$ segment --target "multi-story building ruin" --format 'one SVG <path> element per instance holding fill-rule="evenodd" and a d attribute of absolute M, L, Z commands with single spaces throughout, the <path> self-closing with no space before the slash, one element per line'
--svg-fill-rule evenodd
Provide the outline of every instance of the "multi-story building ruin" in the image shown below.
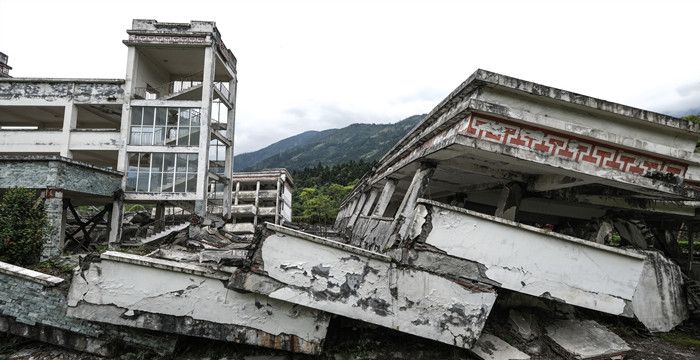
<path fill-rule="evenodd" d="M 13 68 L 8 65 L 8 56 L 0 51 L 0 78 L 5 78 L 10 77 L 9 71 Z"/>
<path fill-rule="evenodd" d="M 134 20 L 124 44 L 128 50 L 125 79 L 85 79 L 7 78 L 0 80 L 0 153 L 12 156 L 3 160 L 0 169 L 1 187 L 22 186 L 46 190 L 49 197 L 73 204 L 108 204 L 111 215 L 110 242 L 119 242 L 122 215 L 125 203 L 137 203 L 176 206 L 200 215 L 207 214 L 209 187 L 223 188 L 220 205 L 224 217 L 229 217 L 232 201 L 231 181 L 236 97 L 236 58 L 225 45 L 214 22 L 162 23 L 152 20 Z M 60 225 L 65 222 L 65 215 L 59 203 L 49 217 L 51 222 Z M 57 244 L 49 253 L 55 253 L 63 241 L 63 228 L 55 231 L 51 243 Z M 5 76 L 9 68 L 3 60 L 2 72 Z M 52 172 L 56 168 L 76 170 Z"/>
<path fill-rule="evenodd" d="M 246 172 L 234 172 L 232 178 L 233 184 L 233 201 L 231 219 L 231 224 L 227 226 L 230 232 L 243 235 L 252 235 L 255 231 L 255 226 L 267 222 L 279 225 L 292 222 L 292 209 L 293 179 L 286 169 L 265 169 L 265 170 Z"/>

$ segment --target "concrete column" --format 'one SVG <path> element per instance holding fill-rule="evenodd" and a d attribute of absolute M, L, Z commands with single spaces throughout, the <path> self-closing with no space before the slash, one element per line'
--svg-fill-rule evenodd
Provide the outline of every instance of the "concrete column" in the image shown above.
<path fill-rule="evenodd" d="M 396 180 L 392 179 L 387 179 L 381 194 L 379 197 L 378 202 L 374 210 L 372 215 L 380 217 L 383 216 L 385 211 L 389 204 L 395 190 L 396 186 Z"/>
<path fill-rule="evenodd" d="M 257 225 L 258 219 L 258 215 L 259 197 L 260 185 L 260 181 L 257 181 L 256 184 L 256 188 L 254 206 L 254 225 Z"/>
<path fill-rule="evenodd" d="M 65 106 L 64 117 L 62 129 L 62 135 L 63 141 L 62 148 L 60 154 L 62 157 L 72 158 L 72 153 L 70 150 L 70 141 L 71 131 L 76 128 L 78 111 L 77 107 L 73 104 L 69 104 Z"/>
<path fill-rule="evenodd" d="M 48 225 L 47 231 L 44 237 L 44 245 L 42 251 L 42 260 L 53 258 L 61 255 L 64 246 L 65 238 L 66 214 L 63 207 L 63 189 L 45 189 L 41 195 L 44 200 L 44 209 L 46 214 Z"/>
<path fill-rule="evenodd" d="M 369 197 L 365 203 L 361 213 L 361 215 L 367 216 L 368 215 L 370 210 L 376 199 L 378 194 L 378 190 L 376 188 L 372 188 L 370 192 Z"/>
<path fill-rule="evenodd" d="M 113 201 L 110 221 L 109 244 L 109 249 L 116 249 L 121 241 L 122 225 L 123 218 L 124 208 L 123 198 L 121 197 Z"/>
<path fill-rule="evenodd" d="M 213 97 L 213 84 L 215 72 L 215 59 L 213 46 L 207 46 L 205 50 L 203 75 L 202 84 L 202 104 L 200 116 L 200 134 L 198 164 L 198 179 L 195 206 L 195 213 L 200 216 L 205 216 L 207 212 L 207 201 L 208 177 L 209 163 L 208 158 L 209 150 L 211 114 L 211 105 Z"/>
<path fill-rule="evenodd" d="M 393 239 L 385 245 L 385 249 L 389 247 L 397 240 L 401 240 L 406 233 L 413 216 L 418 197 L 422 196 L 427 188 L 428 182 L 435 170 L 436 165 L 431 163 L 423 163 L 415 173 L 411 183 L 398 209 L 389 233 Z M 394 230 L 398 228 L 398 234 L 394 234 Z"/>
<path fill-rule="evenodd" d="M 522 198 L 522 189 L 520 185 L 516 183 L 509 183 L 503 187 L 497 205 L 495 216 L 514 221 Z"/>
<path fill-rule="evenodd" d="M 165 204 L 161 202 L 160 202 L 156 204 L 156 211 L 155 218 L 156 224 L 154 227 L 154 233 L 161 231 L 166 227 L 164 222 L 165 216 Z"/>
<path fill-rule="evenodd" d="M 227 121 L 226 136 L 232 146 L 226 149 L 225 160 L 225 175 L 229 180 L 224 187 L 223 205 L 224 204 L 223 216 L 226 220 L 230 219 L 231 215 L 232 194 L 233 188 L 232 176 L 234 163 L 235 116 L 236 89 L 237 85 L 237 80 L 234 74 L 234 79 L 229 82 L 229 90 L 230 94 L 228 99 L 232 106 L 232 108 L 227 111 Z"/>
<path fill-rule="evenodd" d="M 280 196 L 281 180 L 277 179 L 276 189 L 276 193 L 275 218 L 275 224 L 279 225 L 280 224 L 279 220 L 280 214 Z"/>
<path fill-rule="evenodd" d="M 361 212 L 366 199 L 366 193 L 362 193 L 357 203 L 348 223 L 345 228 L 352 228 L 354 225 Z"/>
<path fill-rule="evenodd" d="M 693 248 L 695 234 L 694 233 L 694 225 L 691 221 L 688 225 L 688 245 L 689 249 L 688 262 L 688 274 L 692 274 L 692 268 L 694 259 Z"/>

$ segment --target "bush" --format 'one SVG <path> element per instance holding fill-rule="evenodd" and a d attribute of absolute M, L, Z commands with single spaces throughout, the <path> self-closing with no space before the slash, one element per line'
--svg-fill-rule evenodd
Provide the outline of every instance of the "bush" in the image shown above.
<path fill-rule="evenodd" d="M 23 188 L 13 188 L 6 191 L 0 200 L 0 261 L 11 263 L 20 266 L 35 265 L 40 259 L 45 234 L 48 226 L 42 201 L 37 201 L 38 197 L 34 190 Z"/>

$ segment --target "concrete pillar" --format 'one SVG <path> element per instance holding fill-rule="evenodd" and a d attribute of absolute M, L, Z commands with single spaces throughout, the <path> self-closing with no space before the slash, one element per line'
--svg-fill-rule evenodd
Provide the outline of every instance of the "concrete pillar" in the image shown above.
<path fill-rule="evenodd" d="M 42 260 L 53 258 L 61 255 L 64 246 L 65 238 L 66 214 L 63 207 L 63 189 L 45 189 L 41 195 L 44 200 L 44 209 L 47 217 L 48 227 L 44 237 L 44 245 L 42 251 Z"/>
<path fill-rule="evenodd" d="M 352 228 L 354 225 L 361 212 L 365 202 L 366 198 L 366 193 L 362 193 L 358 201 L 352 214 L 351 215 L 347 225 L 346 224 L 346 228 Z"/>
<path fill-rule="evenodd" d="M 389 204 L 395 190 L 396 186 L 396 180 L 392 179 L 387 179 L 381 194 L 379 197 L 378 202 L 373 212 L 373 216 L 382 217 L 384 214 Z"/>
<path fill-rule="evenodd" d="M 427 188 L 428 182 L 435 170 L 436 165 L 432 163 L 422 163 L 415 173 L 411 183 L 398 209 L 389 233 L 391 237 L 384 248 L 391 247 L 396 240 L 401 240 L 406 233 L 409 225 L 413 217 L 413 215 L 418 198 L 422 196 Z M 398 233 L 393 233 L 398 227 Z"/>
<path fill-rule="evenodd" d="M 226 136 L 232 146 L 226 149 L 225 160 L 225 177 L 229 179 L 229 180 L 224 187 L 223 208 L 223 217 L 227 220 L 231 218 L 232 193 L 233 189 L 232 175 L 234 166 L 235 115 L 235 111 L 237 80 L 234 73 L 234 78 L 229 83 L 229 101 L 232 107 L 227 112 L 227 121 Z"/>
<path fill-rule="evenodd" d="M 694 259 L 693 248 L 695 234 L 694 233 L 694 225 L 691 221 L 688 225 L 688 245 L 689 249 L 688 262 L 688 274 L 692 274 L 692 268 Z"/>
<path fill-rule="evenodd" d="M 259 197 L 260 185 L 260 181 L 257 181 L 256 184 L 256 188 L 254 206 L 254 225 L 257 225 L 258 219 L 258 215 Z"/>
<path fill-rule="evenodd" d="M 208 161 L 209 149 L 209 143 L 211 136 L 210 132 L 211 118 L 211 105 L 213 97 L 213 84 L 215 72 L 215 58 L 213 45 L 205 48 L 203 75 L 202 84 L 202 104 L 200 116 L 200 135 L 198 161 L 198 180 L 196 193 L 195 210 L 196 214 L 203 217 L 207 212 L 207 199 L 209 160 Z"/>
<path fill-rule="evenodd" d="M 113 201 L 111 215 L 110 219 L 109 246 L 110 249 L 116 249 L 121 241 L 122 227 L 124 208 L 123 197 L 119 197 Z"/>
<path fill-rule="evenodd" d="M 166 227 L 164 222 L 165 216 L 165 205 L 163 202 L 160 202 L 156 204 L 156 206 L 155 211 L 156 209 L 155 220 L 156 222 L 154 228 L 154 232 L 156 233 L 162 231 Z"/>
<path fill-rule="evenodd" d="M 373 205 L 376 199 L 378 194 L 378 190 L 376 188 L 372 188 L 369 194 L 369 196 L 362 209 L 361 215 L 367 216 Z"/>
<path fill-rule="evenodd" d="M 64 117 L 62 129 L 62 135 L 63 141 L 62 148 L 60 154 L 62 157 L 73 158 L 72 153 L 70 150 L 70 141 L 71 131 L 76 128 L 77 122 L 77 117 L 78 111 L 77 107 L 73 104 L 69 104 L 65 106 Z"/>
<path fill-rule="evenodd" d="M 280 196 L 281 180 L 277 179 L 276 188 L 276 192 L 275 219 L 275 224 L 279 225 L 280 224 L 279 220 L 280 216 Z"/>
<path fill-rule="evenodd" d="M 498 200 L 495 216 L 514 221 L 522 198 L 522 189 L 520 185 L 516 183 L 509 183 L 503 187 Z"/>

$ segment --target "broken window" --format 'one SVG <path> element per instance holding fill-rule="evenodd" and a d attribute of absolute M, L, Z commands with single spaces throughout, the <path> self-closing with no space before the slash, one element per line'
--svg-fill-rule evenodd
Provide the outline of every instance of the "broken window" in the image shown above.
<path fill-rule="evenodd" d="M 196 108 L 177 108 L 155 107 L 132 107 L 132 112 L 129 143 L 131 145 L 199 146 L 200 124 L 200 109 Z"/>
<path fill-rule="evenodd" d="M 127 177 L 127 191 L 156 193 L 169 192 L 183 193 L 196 192 L 197 182 L 198 154 L 194 153 L 183 154 L 165 153 L 129 153 L 129 165 Z"/>

